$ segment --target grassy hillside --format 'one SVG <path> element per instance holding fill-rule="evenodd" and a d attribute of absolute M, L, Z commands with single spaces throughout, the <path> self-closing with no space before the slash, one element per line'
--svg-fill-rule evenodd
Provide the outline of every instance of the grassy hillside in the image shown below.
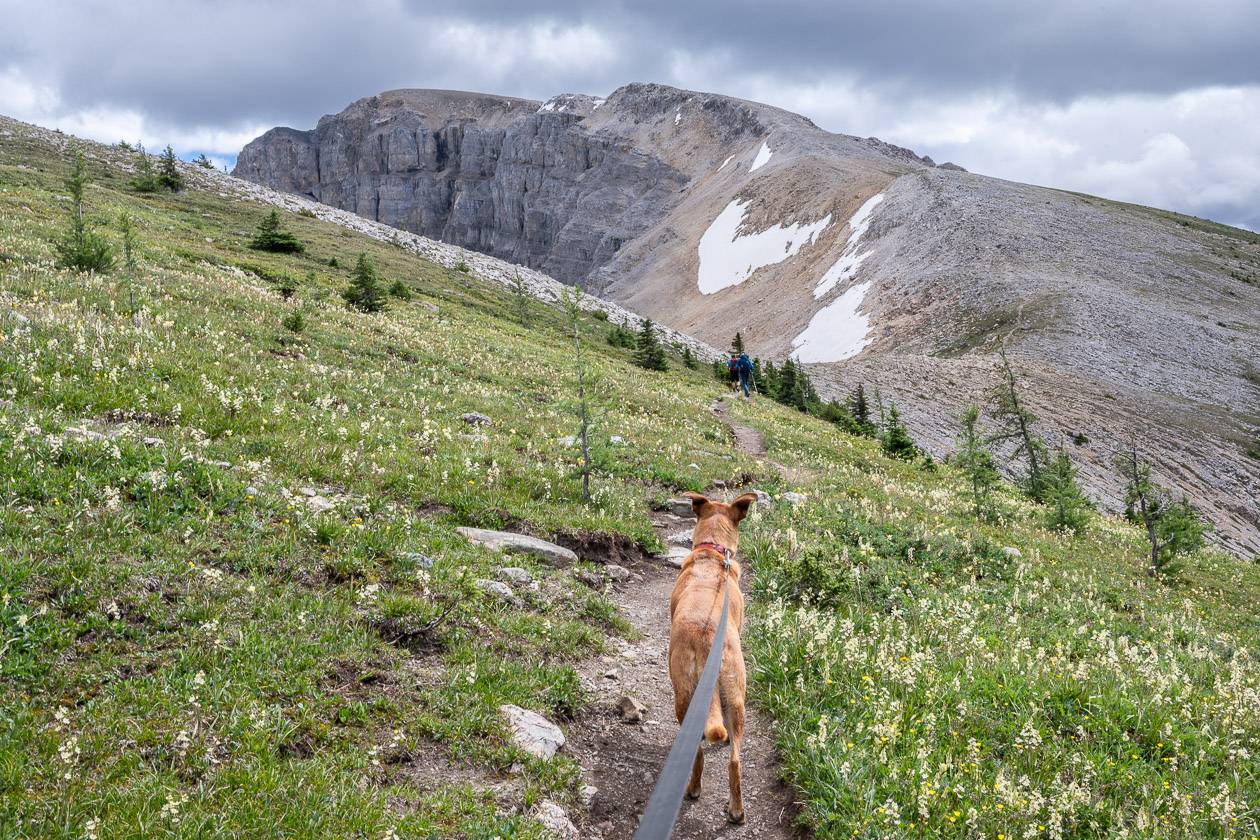
<path fill-rule="evenodd" d="M 502 289 L 327 223 L 287 213 L 283 223 L 308 245 L 303 256 L 260 255 L 245 244 L 268 208 L 198 191 L 137 197 L 108 154 L 90 148 L 89 214 L 111 225 L 124 210 L 136 217 L 142 245 L 137 277 L 79 275 L 55 268 L 50 243 L 66 217 L 64 152 L 42 137 L 15 132 L 0 144 L 0 777 L 0 837 L 542 837 L 528 810 L 545 796 L 577 811 L 578 767 L 566 756 L 540 762 L 510 746 L 497 706 L 515 702 L 569 725 L 587 706 L 574 666 L 625 629 L 611 600 L 564 570 L 513 558 L 539 582 L 514 605 L 481 589 L 503 560 L 460 539 L 456 525 L 506 526 L 560 539 L 592 561 L 658 547 L 647 516 L 654 502 L 718 479 L 788 490 L 776 473 L 745 458 L 708 408 L 721 389 L 701 372 L 644 373 L 604 342 L 605 323 L 583 317 L 599 442 L 593 502 L 582 504 L 575 450 L 561 439 L 576 432 L 572 340 L 559 313 L 534 303 L 527 328 Z M 800 470 L 804 507 L 778 506 L 749 524 L 745 555 L 755 570 L 751 697 L 778 717 L 785 767 L 819 836 L 1249 836 L 1257 830 L 1257 570 L 1216 554 L 1197 556 L 1180 584 L 1147 581 L 1136 532 L 1103 518 L 1074 540 L 1040 531 L 1035 509 L 1007 492 L 1001 521 L 976 528 L 967 518 L 955 475 L 888 461 L 870 443 L 765 401 L 732 409 L 766 434 L 773 459 Z M 348 312 L 336 295 L 360 251 L 415 294 L 379 316 Z M 284 275 L 301 281 L 292 302 L 277 291 Z M 492 417 L 490 427 L 462 422 L 469 410 Z M 301 333 L 282 324 L 297 309 L 305 316 Z"/>

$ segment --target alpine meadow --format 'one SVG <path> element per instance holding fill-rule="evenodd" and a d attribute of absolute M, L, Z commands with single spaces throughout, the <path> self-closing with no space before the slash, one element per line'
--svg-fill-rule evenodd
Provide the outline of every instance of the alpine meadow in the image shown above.
<path fill-rule="evenodd" d="M 746 574 L 748 692 L 771 781 L 747 783 L 749 826 L 720 828 L 726 767 L 684 811 L 680 836 L 864 838 L 1256 838 L 1260 828 L 1260 565 L 1211 541 L 1189 500 L 1151 475 L 1146 441 L 1119 442 L 1110 470 L 1128 515 L 1095 508 L 1078 485 L 1071 450 L 1036 439 L 1019 357 L 1002 358 L 1005 392 L 949 419 L 950 456 L 931 457 L 872 378 L 838 398 L 820 397 L 802 363 L 756 359 L 753 399 L 738 398 L 726 382 L 726 352 L 516 266 L 199 166 L 0 118 L 0 838 L 629 838 L 666 750 L 633 746 L 675 734 L 674 706 L 635 687 L 664 680 L 663 645 L 631 607 L 648 588 L 666 593 L 651 621 L 664 622 L 675 568 L 691 549 L 687 490 L 721 498 L 758 492 L 737 552 Z"/>

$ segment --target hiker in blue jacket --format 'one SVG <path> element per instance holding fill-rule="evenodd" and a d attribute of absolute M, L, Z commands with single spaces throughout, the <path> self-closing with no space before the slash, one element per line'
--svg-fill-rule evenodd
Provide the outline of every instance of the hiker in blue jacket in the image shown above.
<path fill-rule="evenodd" d="M 738 373 L 739 384 L 745 398 L 750 398 L 750 382 L 753 369 L 753 365 L 747 353 L 741 353 L 738 358 L 736 364 L 736 369 Z"/>

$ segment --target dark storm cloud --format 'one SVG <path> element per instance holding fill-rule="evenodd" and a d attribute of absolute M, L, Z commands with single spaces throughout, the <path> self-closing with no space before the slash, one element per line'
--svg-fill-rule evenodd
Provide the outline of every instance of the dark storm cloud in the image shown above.
<path fill-rule="evenodd" d="M 571 89 L 602 93 L 627 80 L 666 80 L 670 61 L 679 54 L 742 72 L 758 71 L 797 81 L 842 74 L 890 92 L 945 93 L 982 88 L 1010 89 L 1029 100 L 1066 101 L 1081 95 L 1123 92 L 1165 92 L 1206 85 L 1246 84 L 1260 80 L 1260 13 L 1254 0 L 1023 3 L 1001 0 L 961 3 L 914 0 L 862 3 L 808 2 L 620 2 L 563 0 L 543 5 L 495 0 L 399 2 L 368 2 L 16 3 L 4 19 L 19 23 L 0 36 L 0 66 L 8 62 L 37 63 L 68 105 L 132 107 L 171 120 L 308 120 L 362 95 L 401 85 L 470 87 L 494 83 L 502 92 L 540 97 Z M 461 22 L 504 33 L 515 26 L 588 27 L 602 33 L 612 48 L 603 60 L 571 70 L 530 61 L 505 69 L 452 55 L 443 39 Z"/>

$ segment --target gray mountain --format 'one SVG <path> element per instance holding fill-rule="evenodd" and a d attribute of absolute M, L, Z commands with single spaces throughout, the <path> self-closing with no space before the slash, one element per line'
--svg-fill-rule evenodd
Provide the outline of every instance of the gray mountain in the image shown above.
<path fill-rule="evenodd" d="M 234 174 L 401 228 L 538 269 L 720 347 L 740 328 L 755 353 L 776 359 L 793 354 L 808 364 L 824 395 L 841 397 L 860 380 L 897 403 L 915 435 L 939 456 L 951 451 L 956 418 L 968 401 L 981 401 L 995 382 L 995 353 L 1003 348 L 1025 380 L 1027 396 L 1052 444 L 1068 446 L 1096 498 L 1117 508 L 1120 486 L 1109 464 L 1114 450 L 1133 435 L 1143 442 L 1162 479 L 1186 492 L 1216 525 L 1218 539 L 1239 553 L 1260 553 L 1260 235 L 1164 211 L 975 175 L 878 140 L 824 132 L 804 117 L 758 103 L 650 84 L 632 84 L 605 98 L 565 94 L 544 102 L 450 91 L 400 90 L 362 99 L 308 131 L 277 127 L 245 146 Z"/>

